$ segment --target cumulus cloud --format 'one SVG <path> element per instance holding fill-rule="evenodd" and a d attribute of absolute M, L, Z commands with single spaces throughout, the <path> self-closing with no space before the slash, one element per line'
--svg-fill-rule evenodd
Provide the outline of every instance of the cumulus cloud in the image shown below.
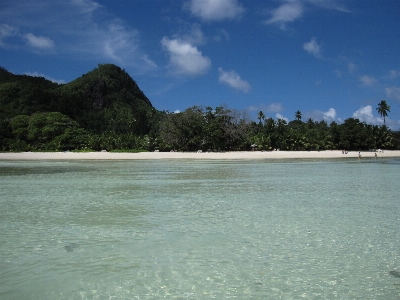
<path fill-rule="evenodd" d="M 327 122 L 328 123 L 334 122 L 339 122 L 343 121 L 341 119 L 337 117 L 337 113 L 335 109 L 333 108 L 329 108 L 328 111 L 325 112 L 317 110 L 309 112 L 306 112 L 304 115 L 305 119 L 309 119 L 310 118 L 316 121 L 321 121 L 323 120 Z"/>
<path fill-rule="evenodd" d="M 278 119 L 285 120 L 288 124 L 289 120 L 288 118 L 283 116 L 282 114 L 278 113 L 274 116 Z"/>
<path fill-rule="evenodd" d="M 194 15 L 206 21 L 217 21 L 227 19 L 233 19 L 238 17 L 244 12 L 244 8 L 241 6 L 237 0 L 192 0 L 184 4 L 184 8 L 188 9 Z"/>
<path fill-rule="evenodd" d="M 271 12 L 271 18 L 265 21 L 265 24 L 277 24 L 283 31 L 286 27 L 286 23 L 295 21 L 296 19 L 300 18 L 303 14 L 304 9 L 303 4 L 299 1 L 287 1 L 289 2 L 283 4 Z"/>
<path fill-rule="evenodd" d="M 31 33 L 26 33 L 28 34 L 24 34 L 24 38 L 25 38 L 30 46 L 35 48 L 42 49 L 50 49 L 54 48 L 55 44 L 54 41 L 47 37 L 39 36 L 35 36 L 35 35 Z"/>
<path fill-rule="evenodd" d="M 367 105 L 360 108 L 360 109 L 353 113 L 352 117 L 355 118 L 359 119 L 360 121 L 365 122 L 371 124 L 378 125 L 382 125 L 384 121 L 380 118 L 374 117 L 372 113 L 373 109 L 371 105 Z"/>
<path fill-rule="evenodd" d="M 223 83 L 233 88 L 241 91 L 245 93 L 249 92 L 251 88 L 250 84 L 246 81 L 241 79 L 241 78 L 236 72 L 232 71 L 227 72 L 225 71 L 220 67 L 219 69 L 218 67 L 219 75 L 219 82 Z"/>
<path fill-rule="evenodd" d="M 377 83 L 376 77 L 375 79 L 373 76 L 364 75 L 359 78 L 359 79 L 363 87 L 364 86 L 372 86 Z"/>
<path fill-rule="evenodd" d="M 211 66 L 211 60 L 207 56 L 203 56 L 202 52 L 198 50 L 196 46 L 187 41 L 178 38 L 174 39 L 170 39 L 167 37 L 162 37 L 161 43 L 164 49 L 168 52 L 170 59 L 170 67 L 172 72 L 176 74 L 190 76 L 194 76 L 201 75 L 207 73 Z"/>
<path fill-rule="evenodd" d="M 333 108 L 329 108 L 329 110 L 328 111 L 323 113 L 323 116 L 324 120 L 329 121 L 334 121 L 336 118 L 336 110 Z"/>
<path fill-rule="evenodd" d="M 288 118 L 283 116 L 282 114 L 278 113 L 274 116 L 278 119 L 285 120 L 288 124 L 289 120 Z"/>
<path fill-rule="evenodd" d="M 399 102 L 400 102 L 400 87 L 394 86 L 390 86 L 392 87 L 388 87 L 385 89 L 387 97 L 391 99 L 393 99 Z"/>
<path fill-rule="evenodd" d="M 303 49 L 310 54 L 314 55 L 315 57 L 320 58 L 321 56 L 321 46 L 316 42 L 316 38 L 312 38 L 309 42 L 303 44 Z"/>

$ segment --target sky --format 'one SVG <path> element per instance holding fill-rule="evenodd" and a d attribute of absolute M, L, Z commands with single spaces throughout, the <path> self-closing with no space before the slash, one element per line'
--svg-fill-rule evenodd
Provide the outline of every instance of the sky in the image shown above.
<path fill-rule="evenodd" d="M 353 117 L 374 125 L 383 125 L 383 120 L 376 110 L 379 102 L 384 99 L 391 106 L 385 123 L 393 130 L 400 130 L 400 0 L 394 0 L 61 0 L 0 0 L 0 65 L 12 73 L 40 76 L 59 83 L 68 83 L 104 63 L 115 64 L 125 70 L 137 83 L 156 109 L 179 112 L 195 105 L 216 107 L 222 105 L 247 112 L 255 119 L 259 111 L 263 111 L 267 118 L 293 120 L 298 109 L 303 114 L 301 119 L 342 123 L 345 119 Z"/>

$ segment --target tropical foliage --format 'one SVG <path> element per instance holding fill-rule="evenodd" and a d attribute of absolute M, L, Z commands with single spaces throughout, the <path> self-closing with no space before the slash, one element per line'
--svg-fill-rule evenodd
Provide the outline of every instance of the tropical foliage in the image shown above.
<path fill-rule="evenodd" d="M 275 149 L 288 150 L 328 150 L 333 149 L 362 150 L 382 148 L 387 149 L 400 149 L 400 133 L 389 130 L 385 124 L 381 126 L 371 125 L 351 117 L 340 124 L 312 120 L 302 121 L 302 114 L 300 110 L 295 112 L 293 121 L 287 122 L 281 119 L 276 120 L 266 117 L 262 111 L 257 113 L 258 122 L 253 121 L 246 113 L 225 106 L 213 107 L 194 106 L 179 113 L 160 112 L 155 109 L 149 100 L 125 71 L 115 65 L 103 65 L 67 84 L 57 84 L 42 78 L 13 74 L 0 68 L 0 151 L 86 150 L 151 151 L 156 149 L 163 151 L 177 150 L 182 151 L 215 151 L 248 150 L 255 147 L 259 150 L 271 151 Z M 379 114 L 385 119 L 391 107 L 382 99 L 377 108 Z"/>
<path fill-rule="evenodd" d="M 165 114 L 160 123 L 159 136 L 160 140 L 159 147 L 163 150 L 174 149 L 194 151 L 195 150 L 243 150 L 247 148 L 252 131 L 252 124 L 246 114 L 223 106 L 215 108 L 214 110 L 210 107 L 203 108 L 203 107 L 194 106 L 181 113 L 175 114 Z"/>
<path fill-rule="evenodd" d="M 388 112 L 390 112 L 390 107 L 387 103 L 386 100 L 381 100 L 376 109 L 377 110 L 379 115 L 384 118 L 384 125 L 385 123 L 385 117 L 388 116 Z"/>

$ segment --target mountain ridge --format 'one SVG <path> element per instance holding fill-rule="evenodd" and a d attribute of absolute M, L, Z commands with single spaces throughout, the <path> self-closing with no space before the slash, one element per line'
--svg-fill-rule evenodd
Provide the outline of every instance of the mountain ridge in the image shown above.
<path fill-rule="evenodd" d="M 81 127 L 90 132 L 99 133 L 106 131 L 114 131 L 118 133 L 131 132 L 138 135 L 145 134 L 150 130 L 152 117 L 157 112 L 150 101 L 129 74 L 116 65 L 110 64 L 99 64 L 98 67 L 67 83 L 63 84 L 55 83 L 45 78 L 26 75 L 16 75 L 0 67 L 0 120 L 8 120 L 20 115 L 29 115 L 42 112 L 59 112 L 78 122 Z"/>

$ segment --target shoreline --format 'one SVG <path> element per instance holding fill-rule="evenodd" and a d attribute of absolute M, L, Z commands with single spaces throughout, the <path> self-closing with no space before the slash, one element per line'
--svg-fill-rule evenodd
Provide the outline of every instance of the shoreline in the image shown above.
<path fill-rule="evenodd" d="M 243 151 L 221 152 L 149 152 L 132 153 L 102 152 L 20 152 L 0 153 L 0 161 L 5 160 L 155 160 L 172 159 L 217 160 L 248 160 L 271 159 L 339 159 L 351 158 L 358 159 L 358 151 L 350 151 L 346 154 L 342 154 L 342 150 L 325 150 L 323 151 Z M 375 158 L 375 152 L 378 158 L 400 157 L 400 150 L 386 150 L 382 151 L 360 151 L 361 155 L 361 159 L 370 158 Z"/>

